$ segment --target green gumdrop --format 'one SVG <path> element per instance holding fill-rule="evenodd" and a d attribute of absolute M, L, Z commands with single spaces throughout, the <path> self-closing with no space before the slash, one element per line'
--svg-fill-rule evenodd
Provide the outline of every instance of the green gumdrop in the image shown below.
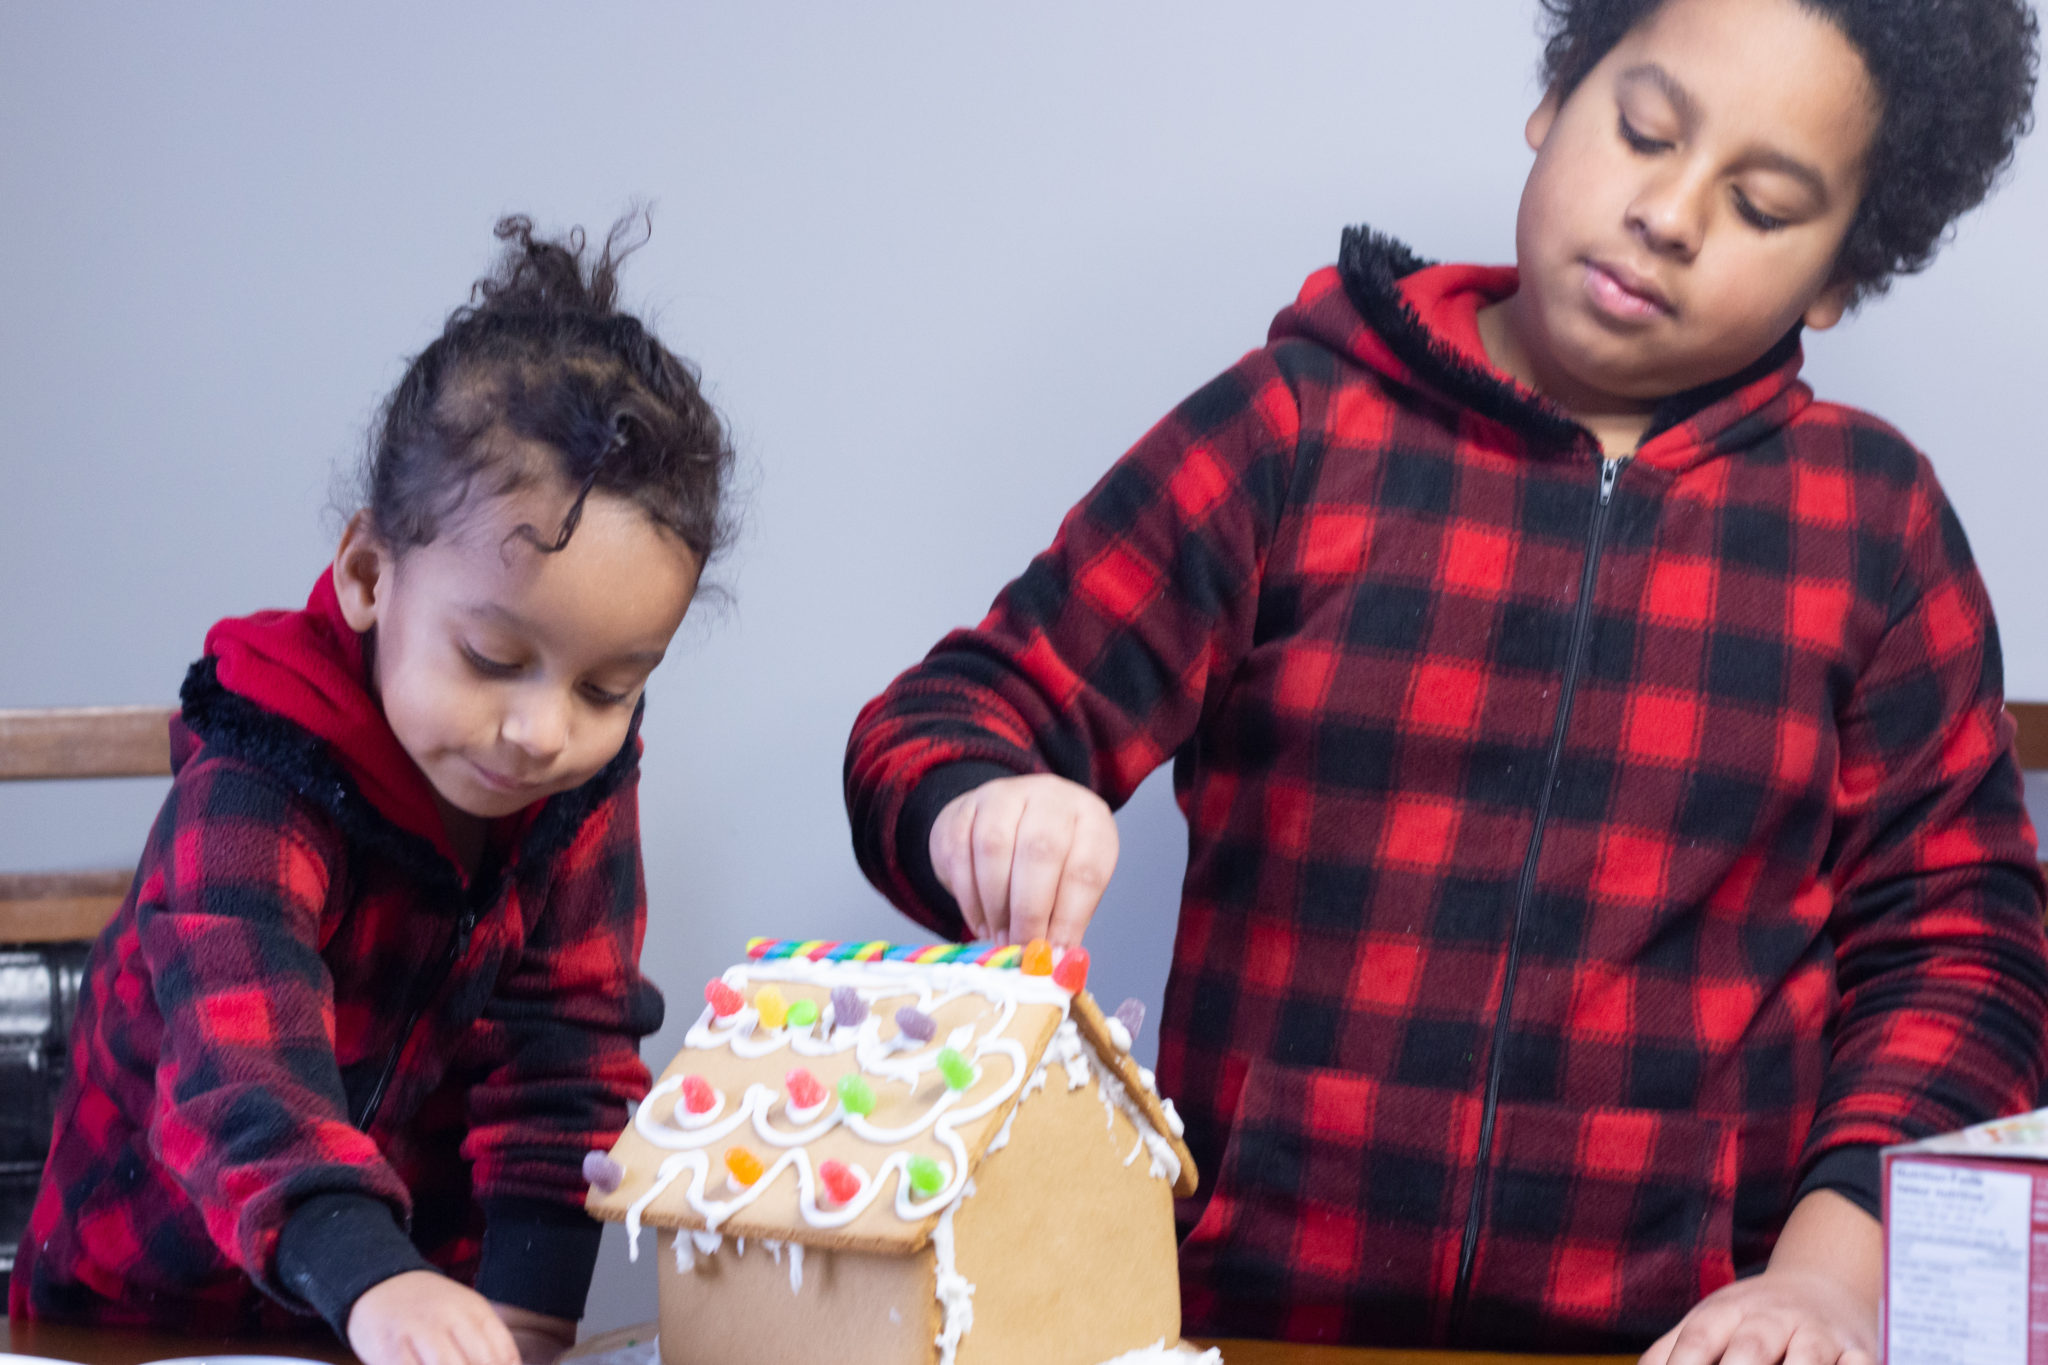
<path fill-rule="evenodd" d="M 820 1016 L 816 1002 L 806 999 L 795 1001 L 789 1006 L 786 1019 L 787 1024 L 794 1027 L 808 1027 L 814 1025 Z"/>
<path fill-rule="evenodd" d="M 956 1091 L 966 1090 L 974 1081 L 974 1068 L 955 1048 L 947 1047 L 938 1052 L 937 1065 L 949 1088 Z"/>
<path fill-rule="evenodd" d="M 927 1156 L 914 1156 L 908 1161 L 906 1171 L 911 1187 L 916 1194 L 929 1197 L 938 1193 L 945 1183 L 945 1171 L 938 1162 Z"/>
<path fill-rule="evenodd" d="M 872 1112 L 875 1102 L 874 1092 L 866 1080 L 857 1074 L 848 1074 L 837 1082 L 837 1090 L 841 1105 L 848 1113 L 864 1117 Z"/>

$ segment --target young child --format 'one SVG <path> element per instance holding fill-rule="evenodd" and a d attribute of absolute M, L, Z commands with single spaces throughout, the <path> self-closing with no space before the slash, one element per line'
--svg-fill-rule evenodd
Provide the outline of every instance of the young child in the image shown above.
<path fill-rule="evenodd" d="M 1117 858 L 1112 809 L 1169 756 L 1191 846 L 1160 1042 L 1159 1083 L 1178 1099 L 1205 1188 L 1181 1209 L 1189 1334 L 1569 1351 L 1644 1350 L 1651 1365 L 1876 1359 L 1879 1147 L 2032 1105 L 2042 1077 L 2048 975 L 2034 837 L 2022 808 L 1989 602 L 1928 463 L 1874 417 L 1815 401 L 1799 380 L 1801 337 L 1928 260 L 1949 223 L 1984 196 L 2029 117 L 2036 30 L 2021 0 L 1546 0 L 1552 28 L 1512 269 L 1425 265 L 1387 237 L 1354 230 L 1254 352 L 1180 406 L 1113 468 L 976 629 L 950 635 L 863 711 L 850 740 L 845 789 L 865 871 L 904 910 L 946 934 L 1079 940 Z"/>
<path fill-rule="evenodd" d="M 636 1043 L 661 1023 L 662 999 L 636 968 L 646 919 L 636 799 L 642 697 L 724 532 L 719 499 L 733 456 L 689 366 L 614 303 L 628 220 L 586 269 L 581 233 L 553 243 L 508 217 L 503 263 L 410 366 L 386 405 L 365 469 L 364 500 L 303 609 L 221 621 L 187 676 L 173 736 L 175 776 L 128 898 L 91 955 L 49 1161 L 10 1284 L 13 1315 L 204 1332 L 281 1331 L 317 1312 L 371 1365 L 496 1365 L 550 1358 L 573 1341 L 598 1247 L 598 1227 L 582 1212 L 584 1153 L 613 1135 L 650 1082 Z"/>

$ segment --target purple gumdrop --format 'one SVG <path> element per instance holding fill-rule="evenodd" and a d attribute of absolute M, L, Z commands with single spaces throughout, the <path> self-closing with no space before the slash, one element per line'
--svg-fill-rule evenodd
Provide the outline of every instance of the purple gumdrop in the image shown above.
<path fill-rule="evenodd" d="M 918 1043 L 929 1043 L 935 1036 L 937 1027 L 936 1022 L 930 1015 L 912 1006 L 904 1006 L 895 1013 L 895 1020 L 900 1034 Z"/>
<path fill-rule="evenodd" d="M 582 1170 L 585 1180 L 600 1192 L 608 1194 L 618 1189 L 623 1180 L 625 1172 L 622 1165 L 601 1150 L 592 1150 L 585 1155 Z"/>
<path fill-rule="evenodd" d="M 1114 1012 L 1114 1017 L 1123 1024 L 1133 1042 L 1138 1036 L 1146 1015 L 1146 1008 L 1143 1002 L 1136 998 L 1128 998 L 1121 1003 Z"/>
<path fill-rule="evenodd" d="M 834 987 L 830 994 L 830 1001 L 833 1012 L 835 1027 L 857 1027 L 864 1022 L 869 1012 L 865 1003 L 854 988 L 849 986 Z"/>

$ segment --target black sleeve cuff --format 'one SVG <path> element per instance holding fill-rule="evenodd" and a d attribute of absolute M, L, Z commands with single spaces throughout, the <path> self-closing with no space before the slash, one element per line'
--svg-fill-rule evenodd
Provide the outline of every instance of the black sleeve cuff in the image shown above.
<path fill-rule="evenodd" d="M 931 769 L 912 791 L 899 816 L 897 834 L 899 862 L 923 904 L 945 923 L 941 931 L 955 939 L 964 938 L 968 932 L 955 898 L 940 883 L 931 865 L 929 839 L 938 815 L 955 798 L 990 780 L 1018 776 L 1013 770 L 991 762 L 970 759 Z"/>
<path fill-rule="evenodd" d="M 603 1225 L 578 1208 L 527 1198 L 499 1197 L 484 1199 L 485 1227 L 476 1290 L 489 1300 L 572 1321 L 581 1320 L 599 1249 Z"/>
<path fill-rule="evenodd" d="M 1832 1190 L 1855 1204 L 1874 1219 L 1881 1218 L 1881 1173 L 1880 1148 L 1874 1145 L 1854 1145 L 1834 1149 L 1823 1155 L 1799 1187 L 1794 1198 L 1794 1205 L 1814 1191 L 1823 1189 Z"/>
<path fill-rule="evenodd" d="M 313 1309 L 346 1341 L 348 1316 L 359 1295 L 381 1282 L 403 1272 L 434 1269 L 411 1243 L 389 1205 L 374 1196 L 357 1193 L 331 1193 L 311 1197 L 293 1209 L 279 1235 L 275 1263 L 279 1282 Z"/>

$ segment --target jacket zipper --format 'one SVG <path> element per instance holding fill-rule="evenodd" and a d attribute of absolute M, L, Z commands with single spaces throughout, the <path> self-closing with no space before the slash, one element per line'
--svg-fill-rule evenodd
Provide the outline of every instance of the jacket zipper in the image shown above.
<path fill-rule="evenodd" d="M 405 1050 L 432 1000 L 446 984 L 467 950 L 480 914 L 473 904 L 465 907 L 457 925 L 456 932 L 438 970 L 429 978 L 425 987 L 416 992 L 404 1025 L 354 1126 L 367 1134 L 379 1110 L 389 1084 L 393 1078 Z"/>
<path fill-rule="evenodd" d="M 1597 571 L 1609 519 L 1614 488 L 1621 469 L 1632 456 L 1603 456 L 1596 509 L 1589 533 L 1558 706 L 1530 842 L 1519 877 L 1500 1000 L 1493 1026 L 1471 1198 L 1461 1244 L 1450 1319 L 1452 1333 L 1463 1320 L 1490 1181 L 1490 1159 L 1496 1123 L 1505 1044 L 1508 1037 L 1523 935 L 1531 901 L 1554 787 L 1557 779 L 1590 628 Z"/>

